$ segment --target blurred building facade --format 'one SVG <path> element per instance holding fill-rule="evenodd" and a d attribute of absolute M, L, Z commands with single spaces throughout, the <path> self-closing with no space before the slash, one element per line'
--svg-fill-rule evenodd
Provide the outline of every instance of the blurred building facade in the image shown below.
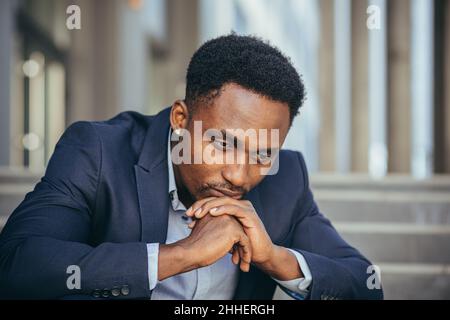
<path fill-rule="evenodd" d="M 388 298 L 450 298 L 450 172 L 450 0 L 90 0 L 1 0 L 0 9 L 0 226 L 41 174 L 61 134 L 68 125 L 79 120 L 105 120 L 127 109 L 153 115 L 184 95 L 185 74 L 189 59 L 202 42 L 232 31 L 256 35 L 268 40 L 289 55 L 305 81 L 308 97 L 286 140 L 285 147 L 302 151 L 306 158 L 317 200 L 321 208 L 347 240 L 358 247 L 376 263 L 380 264 Z M 70 30 L 66 27 L 67 7 L 77 4 L 81 11 L 81 30 Z"/>
<path fill-rule="evenodd" d="M 449 48 L 450 36 L 448 0 L 400 0 L 396 1 L 376 0 L 365 1 L 251 0 L 218 1 L 198 0 L 83 0 L 73 1 L 37 0 L 6 0 L 2 2 L 1 107 L 1 150 L 0 165 L 43 168 L 62 130 L 76 120 L 105 119 L 125 110 L 134 110 L 150 114 L 157 112 L 177 99 L 184 97 L 185 73 L 190 56 L 203 41 L 233 30 L 238 33 L 258 35 L 276 45 L 289 56 L 302 75 L 308 91 L 308 98 L 286 141 L 286 147 L 303 151 L 312 172 L 369 173 L 373 176 L 383 176 L 390 173 L 412 174 L 417 177 L 428 177 L 436 173 L 450 173 L 450 102 Z M 81 8 L 81 30 L 68 30 L 66 26 L 67 9 L 73 3 Z M 368 29 L 368 20 L 379 13 L 378 29 Z"/>

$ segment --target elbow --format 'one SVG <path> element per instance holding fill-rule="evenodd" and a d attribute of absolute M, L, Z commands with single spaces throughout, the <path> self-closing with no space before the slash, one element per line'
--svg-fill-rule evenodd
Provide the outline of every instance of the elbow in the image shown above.
<path fill-rule="evenodd" d="M 21 298 L 22 294 L 19 293 L 24 291 L 19 289 L 24 285 L 24 274 L 21 269 L 17 264 L 17 258 L 22 247 L 26 239 L 14 239 L 8 240 L 3 237 L 0 237 L 0 299 L 14 299 Z"/>

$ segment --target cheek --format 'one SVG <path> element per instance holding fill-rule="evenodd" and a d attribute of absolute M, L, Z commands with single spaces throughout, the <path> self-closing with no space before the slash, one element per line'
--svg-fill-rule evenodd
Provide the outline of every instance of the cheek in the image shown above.
<path fill-rule="evenodd" d="M 198 167 L 198 175 L 199 179 L 201 179 L 202 184 L 209 183 L 218 183 L 222 182 L 222 174 L 221 176 L 222 169 L 222 165 L 212 164 L 204 164 L 197 166 Z"/>
<path fill-rule="evenodd" d="M 211 158 L 211 155 L 216 155 L 216 153 L 214 153 L 215 150 L 209 141 L 200 141 L 193 139 L 191 141 L 191 163 L 197 166 L 201 166 L 201 165 L 205 164 L 205 162 L 209 163 L 213 163 L 213 158 Z M 202 171 L 204 169 L 206 168 L 202 168 Z"/>
<path fill-rule="evenodd" d="M 251 188 L 255 187 L 258 183 L 262 181 L 262 179 L 266 176 L 261 173 L 261 167 L 257 165 L 250 165 L 249 174 L 249 182 L 251 186 Z"/>
<path fill-rule="evenodd" d="M 198 143 L 195 139 L 192 139 L 191 144 L 191 148 L 192 162 L 190 163 L 199 164 L 194 161 L 198 160 L 197 161 L 202 159 L 202 143 Z"/>

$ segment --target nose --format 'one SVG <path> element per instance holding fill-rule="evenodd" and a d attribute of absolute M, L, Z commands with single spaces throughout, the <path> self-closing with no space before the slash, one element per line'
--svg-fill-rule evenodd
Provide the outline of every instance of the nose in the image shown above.
<path fill-rule="evenodd" d="M 247 186 L 249 177 L 248 166 L 247 164 L 235 164 L 233 165 L 229 165 L 225 166 L 222 172 L 222 174 L 225 180 L 226 180 L 233 185 L 237 187 L 241 187 L 245 188 Z"/>

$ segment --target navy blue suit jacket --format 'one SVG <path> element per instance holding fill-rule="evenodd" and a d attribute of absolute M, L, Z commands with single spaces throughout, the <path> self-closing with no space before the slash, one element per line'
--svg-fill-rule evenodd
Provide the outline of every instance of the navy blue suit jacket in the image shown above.
<path fill-rule="evenodd" d="M 165 243 L 168 223 L 168 191 L 167 142 L 170 108 L 154 116 L 146 116 L 133 112 L 125 112 L 106 122 L 77 122 L 67 129 L 58 143 L 42 179 L 12 214 L 0 236 L 0 298 L 61 298 L 74 295 L 98 296 L 98 290 L 118 288 L 121 293 L 117 298 L 149 298 L 151 294 L 148 277 L 146 243 Z M 307 171 L 302 155 L 292 151 L 281 151 L 279 171 L 276 175 L 268 176 L 246 196 L 253 204 L 274 243 L 297 250 L 304 256 L 311 270 L 313 281 L 307 298 L 372 299 L 382 298 L 382 290 L 370 290 L 366 287 L 368 260 L 343 240 L 329 222 L 319 211 L 309 187 Z M 253 266 L 248 274 L 241 272 L 235 299 L 271 299 L 277 283 Z M 79 265 L 81 272 L 81 289 L 69 290 L 65 282 L 69 276 L 66 272 L 69 265 Z"/>

